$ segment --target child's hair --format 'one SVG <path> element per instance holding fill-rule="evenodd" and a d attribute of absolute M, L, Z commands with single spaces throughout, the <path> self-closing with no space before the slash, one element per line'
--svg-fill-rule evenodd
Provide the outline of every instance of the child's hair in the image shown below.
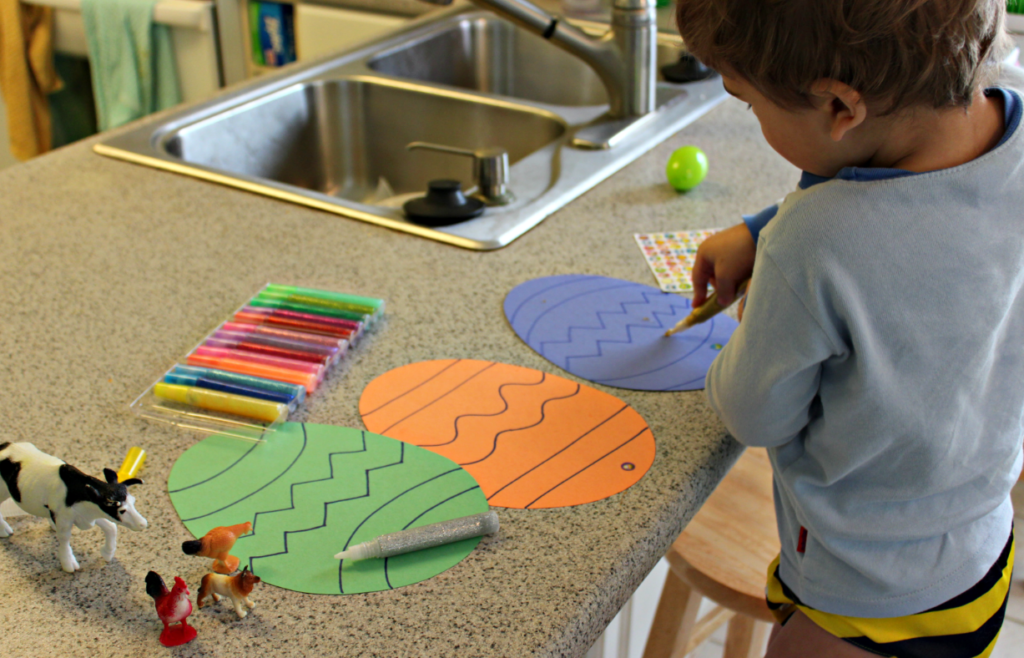
<path fill-rule="evenodd" d="M 677 25 L 690 51 L 709 66 L 745 80 L 772 102 L 789 109 L 809 106 L 811 85 L 822 77 L 843 82 L 859 92 L 872 109 L 884 115 L 913 106 L 940 108 L 970 105 L 974 91 L 993 74 L 994 53 L 1002 47 L 1005 0 L 677 0 Z"/>

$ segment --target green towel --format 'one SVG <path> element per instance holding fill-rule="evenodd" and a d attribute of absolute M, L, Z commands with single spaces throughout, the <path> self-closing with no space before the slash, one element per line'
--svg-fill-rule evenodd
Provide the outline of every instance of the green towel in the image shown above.
<path fill-rule="evenodd" d="M 170 30 L 167 26 L 154 24 L 152 19 L 154 7 L 158 0 L 81 0 L 81 10 L 84 21 L 99 128 L 102 132 L 181 102 Z"/>

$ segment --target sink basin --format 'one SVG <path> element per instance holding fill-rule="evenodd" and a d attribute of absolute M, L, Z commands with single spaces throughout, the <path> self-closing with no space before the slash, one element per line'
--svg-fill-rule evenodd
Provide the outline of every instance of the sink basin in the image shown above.
<path fill-rule="evenodd" d="M 573 145 L 601 145 L 589 137 L 617 124 L 609 117 L 605 90 L 589 67 L 546 41 L 473 6 L 457 5 L 412 22 L 400 31 L 346 51 L 258 78 L 208 101 L 165 114 L 104 139 L 93 148 L 100 154 L 229 186 L 470 249 L 487 250 L 506 246 L 538 223 L 716 105 L 727 96 L 718 77 L 688 84 L 657 83 L 657 110 L 634 123 L 609 150 L 584 150 Z M 509 154 L 508 186 L 515 198 L 509 205 L 487 207 L 480 217 L 445 227 L 427 228 L 406 220 L 402 203 L 426 192 L 428 181 L 446 178 L 460 180 L 468 194 L 473 192 L 472 159 L 446 153 L 406 149 L 410 142 L 426 142 L 461 149 L 502 148 Z M 684 49 L 678 37 L 659 36 L 658 56 L 666 63 L 675 61 Z M 581 23 L 580 28 L 592 33 L 606 28 Z"/>
<path fill-rule="evenodd" d="M 425 151 L 408 152 L 405 146 L 416 139 L 470 149 L 502 144 L 507 150 L 511 165 L 557 139 L 565 132 L 567 125 L 553 114 L 537 109 L 442 94 L 429 90 L 411 89 L 392 81 L 348 78 L 298 84 L 173 131 L 166 138 L 166 151 L 185 162 L 258 179 L 268 180 L 353 201 L 372 203 L 391 196 L 423 192 L 431 179 L 448 178 L 462 181 L 464 190 L 473 186 L 470 161 Z"/>
<path fill-rule="evenodd" d="M 370 69 L 379 73 L 555 105 L 570 106 L 606 105 L 608 101 L 606 90 L 596 73 L 580 59 L 554 46 L 541 37 L 518 28 L 492 15 L 462 20 L 442 31 L 402 45 L 374 57 L 367 63 Z M 679 40 L 664 39 L 658 46 L 659 67 L 677 62 L 685 50 Z M 581 25 L 584 32 L 599 32 L 601 26 L 592 24 Z"/>

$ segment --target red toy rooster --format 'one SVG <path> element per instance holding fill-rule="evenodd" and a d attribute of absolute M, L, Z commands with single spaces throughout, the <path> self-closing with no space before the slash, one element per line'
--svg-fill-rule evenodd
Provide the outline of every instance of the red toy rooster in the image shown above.
<path fill-rule="evenodd" d="M 211 570 L 221 574 L 232 574 L 238 567 L 240 559 L 229 554 L 238 536 L 251 532 L 253 523 L 247 522 L 241 524 L 213 528 L 200 539 L 183 542 L 182 549 L 185 554 L 213 558 Z"/>
<path fill-rule="evenodd" d="M 178 646 L 189 642 L 197 636 L 196 630 L 187 623 L 186 618 L 192 613 L 193 607 L 189 597 L 190 593 L 184 580 L 176 576 L 173 590 L 168 590 L 162 578 L 155 571 L 149 571 L 145 579 L 147 592 L 154 600 L 157 613 L 164 625 L 164 629 L 159 637 L 160 643 L 167 647 Z"/>

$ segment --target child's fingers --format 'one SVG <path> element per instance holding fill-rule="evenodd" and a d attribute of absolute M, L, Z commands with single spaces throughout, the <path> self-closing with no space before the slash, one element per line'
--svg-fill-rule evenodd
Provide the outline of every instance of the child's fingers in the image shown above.
<path fill-rule="evenodd" d="M 737 283 L 735 280 L 724 278 L 718 278 L 716 287 L 718 304 L 724 308 L 732 304 L 736 297 L 736 291 Z"/>
<path fill-rule="evenodd" d="M 710 279 L 707 274 L 696 275 L 698 270 L 694 269 L 691 278 L 693 282 L 693 309 L 708 301 L 708 284 Z"/>
<path fill-rule="evenodd" d="M 700 253 L 698 253 L 695 264 L 691 272 L 691 277 L 694 293 L 692 304 L 694 308 L 698 307 L 706 301 L 708 295 L 707 288 L 709 282 L 713 277 L 713 268 L 705 266 L 706 262 L 701 257 Z"/>

